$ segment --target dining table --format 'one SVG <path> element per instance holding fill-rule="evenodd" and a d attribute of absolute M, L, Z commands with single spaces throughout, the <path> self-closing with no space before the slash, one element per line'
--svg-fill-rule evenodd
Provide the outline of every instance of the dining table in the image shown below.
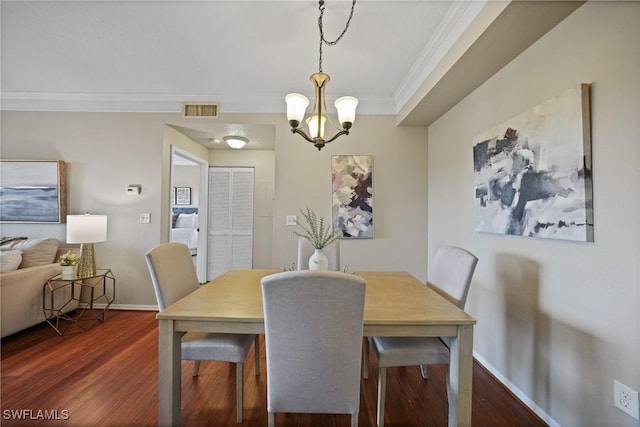
<path fill-rule="evenodd" d="M 472 354 L 474 318 L 425 284 L 406 272 L 397 271 L 361 272 L 352 273 L 366 280 L 366 287 L 363 332 L 363 336 L 413 336 L 450 337 L 450 361 L 447 379 L 448 409 L 448 426 L 471 426 L 471 418 L 473 358 Z M 159 331 L 159 374 L 158 391 L 159 403 L 158 426 L 181 426 L 181 337 L 186 332 L 192 331 L 226 333 L 264 334 L 264 321 L 261 284 L 261 278 L 281 270 L 249 269 L 234 269 L 223 274 L 158 313 Z"/>

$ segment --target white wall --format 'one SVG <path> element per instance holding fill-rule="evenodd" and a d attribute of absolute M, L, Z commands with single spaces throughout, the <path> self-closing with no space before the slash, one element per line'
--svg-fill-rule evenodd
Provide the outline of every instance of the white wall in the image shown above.
<path fill-rule="evenodd" d="M 429 130 L 428 156 L 428 218 L 429 254 L 442 244 L 463 245 L 478 255 L 479 261 L 466 309 L 477 319 L 474 347 L 477 355 L 545 413 L 549 421 L 564 426 L 640 426 L 639 422 L 613 407 L 613 380 L 617 379 L 636 390 L 640 390 L 640 208 L 640 2 L 588 2 L 432 125 Z M 595 243 L 579 243 L 478 233 L 473 230 L 473 186 L 472 137 L 580 83 L 591 83 L 591 100 Z"/>
<path fill-rule="evenodd" d="M 189 187 L 191 190 L 191 202 L 189 206 L 197 206 L 199 202 L 200 188 L 199 189 L 200 181 L 200 165 L 174 165 L 173 185 L 173 187 Z M 179 207 L 182 205 L 173 205 Z"/>

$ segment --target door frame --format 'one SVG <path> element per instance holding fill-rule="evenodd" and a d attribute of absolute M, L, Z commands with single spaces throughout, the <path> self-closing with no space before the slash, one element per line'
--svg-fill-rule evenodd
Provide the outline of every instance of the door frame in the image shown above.
<path fill-rule="evenodd" d="M 175 157 L 178 156 L 188 160 L 196 164 L 199 168 L 199 195 L 197 207 L 198 207 L 198 237 L 196 270 L 199 282 L 203 283 L 206 282 L 206 277 L 208 222 L 208 176 L 209 162 L 196 156 L 191 153 L 172 144 L 170 152 L 170 160 L 169 195 L 175 185 L 173 184 Z M 171 198 L 169 198 L 169 216 L 168 220 L 169 228 L 169 235 L 172 223 L 171 219 L 172 211 Z"/>

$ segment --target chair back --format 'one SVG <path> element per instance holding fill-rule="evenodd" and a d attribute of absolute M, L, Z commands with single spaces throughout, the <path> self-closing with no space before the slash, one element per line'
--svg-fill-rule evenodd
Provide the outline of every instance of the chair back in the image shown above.
<path fill-rule="evenodd" d="M 355 414 L 359 412 L 360 394 L 360 371 L 365 293 L 366 280 L 350 274 L 326 271 L 295 271 L 280 273 L 264 277 L 261 282 L 263 297 L 267 368 L 267 412 Z"/>
<path fill-rule="evenodd" d="M 308 240 L 299 237 L 298 245 L 297 270 L 308 270 L 309 259 L 313 254 L 315 250 Z M 321 250 L 328 259 L 328 270 L 333 271 L 339 271 L 341 267 L 340 264 L 340 242 L 339 239 L 333 242 Z"/>
<path fill-rule="evenodd" d="M 437 249 L 429 276 L 429 283 L 433 288 L 455 304 L 460 308 L 464 310 L 473 275 L 478 261 L 477 257 L 467 250 L 457 247 L 449 246 L 445 246 Z"/>
<path fill-rule="evenodd" d="M 163 243 L 152 249 L 145 254 L 147 264 L 151 277 L 159 309 L 163 310 L 170 305 L 199 288 L 199 283 L 191 255 L 189 249 L 186 244 L 171 242 L 169 243 Z"/>

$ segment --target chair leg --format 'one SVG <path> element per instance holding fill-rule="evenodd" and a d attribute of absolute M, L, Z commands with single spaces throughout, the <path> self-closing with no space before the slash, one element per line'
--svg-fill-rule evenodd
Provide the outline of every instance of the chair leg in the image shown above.
<path fill-rule="evenodd" d="M 369 369 L 369 360 L 370 346 L 369 339 L 370 338 L 366 337 L 364 338 L 365 342 L 364 352 L 363 359 L 363 377 L 365 380 L 368 379 Z"/>
<path fill-rule="evenodd" d="M 199 370 L 201 361 L 199 360 L 195 360 L 194 363 L 193 371 L 192 375 L 193 377 L 197 377 L 199 373 Z"/>
<path fill-rule="evenodd" d="M 256 335 L 254 343 L 254 349 L 255 369 L 255 375 L 259 377 L 260 371 L 260 354 L 259 350 L 260 348 L 259 339 L 259 335 Z"/>
<path fill-rule="evenodd" d="M 378 398 L 377 423 L 378 427 L 384 427 L 384 415 L 385 405 L 386 391 L 386 387 L 387 367 L 379 367 L 378 386 Z"/>
<path fill-rule="evenodd" d="M 236 396 L 237 418 L 237 423 L 242 423 L 243 415 L 243 363 L 236 363 Z"/>
<path fill-rule="evenodd" d="M 351 427 L 358 427 L 358 419 L 359 413 L 357 412 L 353 414 L 351 414 Z"/>
<path fill-rule="evenodd" d="M 428 379 L 428 368 L 427 370 L 428 365 L 422 365 L 420 366 L 422 378 L 424 379 Z"/>
<path fill-rule="evenodd" d="M 268 427 L 275 427 L 275 413 L 269 412 L 268 413 Z"/>

